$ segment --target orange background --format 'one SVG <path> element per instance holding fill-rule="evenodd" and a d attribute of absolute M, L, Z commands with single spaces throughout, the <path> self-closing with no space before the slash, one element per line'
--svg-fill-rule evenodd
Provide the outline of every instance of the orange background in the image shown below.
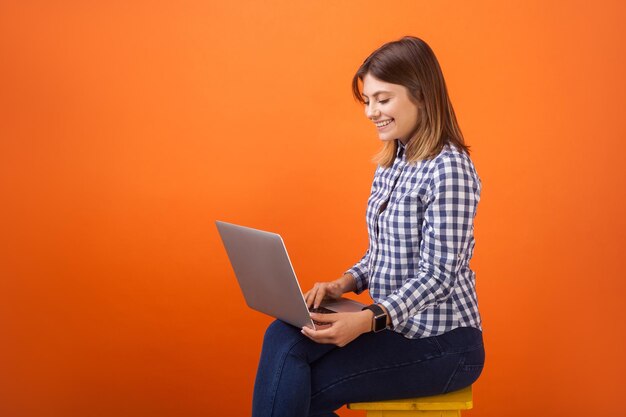
<path fill-rule="evenodd" d="M 218 219 L 282 233 L 303 287 L 336 277 L 358 259 L 366 249 L 365 208 L 374 168 L 371 158 L 381 144 L 350 92 L 351 77 L 366 55 L 383 43 L 411 33 L 428 41 L 440 59 L 455 108 L 484 186 L 476 224 L 475 267 L 488 357 L 483 376 L 475 385 L 475 407 L 468 416 L 605 415 L 612 409 L 610 399 L 623 392 L 625 372 L 624 251 L 626 241 L 624 164 L 626 129 L 624 125 L 626 9 L 621 1 L 472 1 L 288 1 L 86 2 L 0 2 L 0 338 L 0 416 L 249 416 L 252 387 L 263 333 L 270 319 L 246 308 L 213 223 Z M 341 416 L 362 415 L 342 409 Z"/>

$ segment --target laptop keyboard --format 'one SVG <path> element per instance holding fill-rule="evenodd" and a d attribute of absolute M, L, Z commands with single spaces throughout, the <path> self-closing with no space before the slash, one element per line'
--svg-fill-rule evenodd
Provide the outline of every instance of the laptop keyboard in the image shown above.
<path fill-rule="evenodd" d="M 320 307 L 314 308 L 315 307 L 310 307 L 309 310 L 310 312 L 324 314 L 331 314 L 336 312 L 334 311 L 324 307 Z"/>
<path fill-rule="evenodd" d="M 310 306 L 309 311 L 313 313 L 328 314 L 337 313 L 334 311 L 324 307 L 319 307 L 315 308 Z M 320 322 L 313 320 L 314 324 L 317 325 L 323 325 L 328 323 Z"/>

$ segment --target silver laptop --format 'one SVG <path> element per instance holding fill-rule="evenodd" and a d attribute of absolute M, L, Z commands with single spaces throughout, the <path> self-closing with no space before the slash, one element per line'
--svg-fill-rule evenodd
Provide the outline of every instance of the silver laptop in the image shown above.
<path fill-rule="evenodd" d="M 247 305 L 251 308 L 279 319 L 300 328 L 304 326 L 316 328 L 315 324 L 311 318 L 300 287 L 283 241 L 280 235 L 216 220 L 216 224 Z M 320 306 L 333 312 L 341 312 L 360 311 L 364 304 L 346 298 L 325 302 Z"/>

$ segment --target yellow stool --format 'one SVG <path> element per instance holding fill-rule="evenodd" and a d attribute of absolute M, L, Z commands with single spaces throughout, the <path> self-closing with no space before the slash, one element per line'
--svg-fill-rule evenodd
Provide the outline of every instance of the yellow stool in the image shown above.
<path fill-rule="evenodd" d="M 456 391 L 441 395 L 388 401 L 355 403 L 348 404 L 348 408 L 354 410 L 367 410 L 367 417 L 461 417 L 461 411 L 473 408 L 472 391 L 472 386 L 469 387 Z"/>

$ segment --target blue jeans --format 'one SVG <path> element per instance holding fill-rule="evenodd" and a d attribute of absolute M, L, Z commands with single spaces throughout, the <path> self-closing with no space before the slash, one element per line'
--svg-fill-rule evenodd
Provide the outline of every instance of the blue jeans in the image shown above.
<path fill-rule="evenodd" d="M 366 402 L 442 394 L 469 386 L 479 377 L 484 365 L 484 351 L 481 331 L 471 327 L 459 328 L 438 336 L 410 340 L 391 330 L 364 334 L 342 348 L 332 345 L 315 343 L 300 333 L 300 329 L 276 319 L 268 328 L 265 334 L 262 351 L 255 383 L 252 417 L 336 417 L 335 411 L 348 402 Z"/>

